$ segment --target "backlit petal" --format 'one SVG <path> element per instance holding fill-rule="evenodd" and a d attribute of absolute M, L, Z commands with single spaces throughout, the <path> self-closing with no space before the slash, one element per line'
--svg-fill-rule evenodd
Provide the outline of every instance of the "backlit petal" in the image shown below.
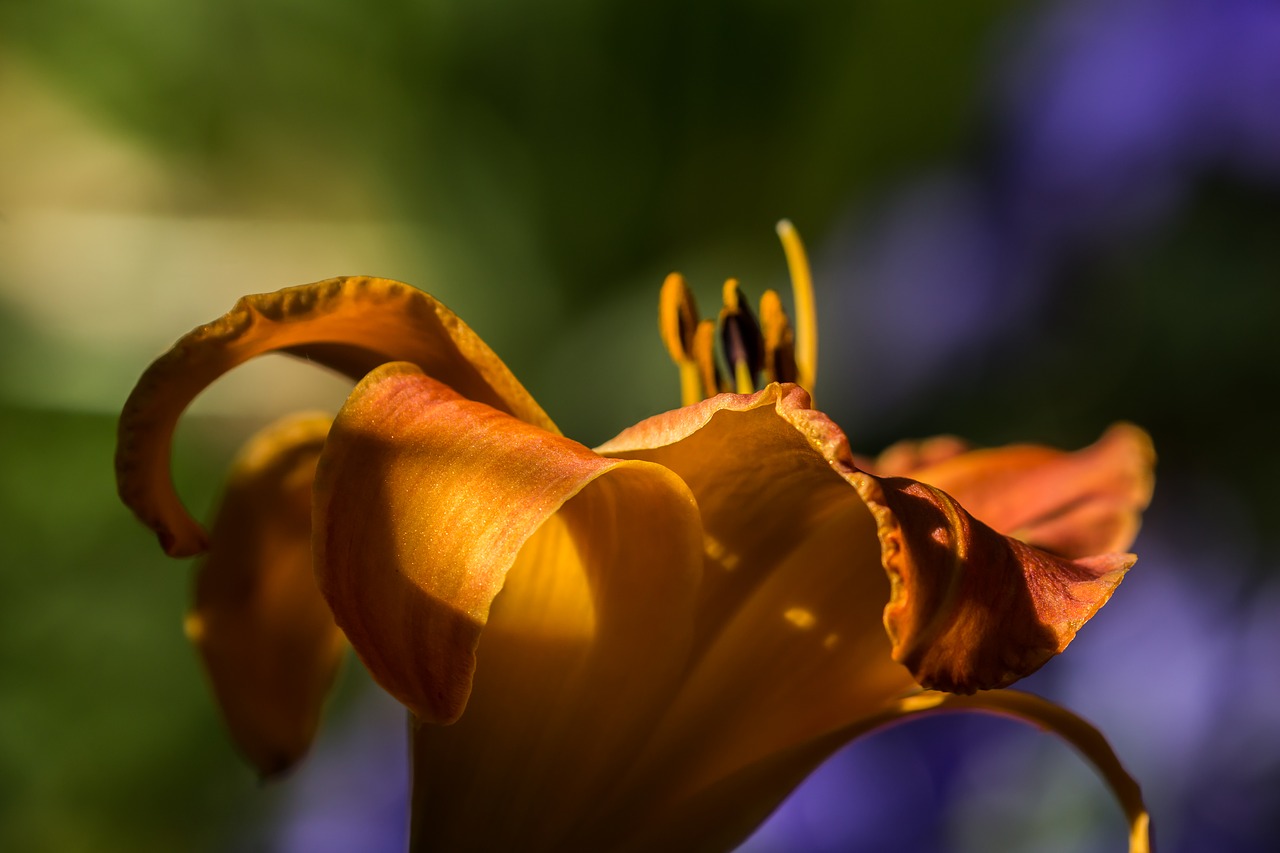
<path fill-rule="evenodd" d="M 939 464 L 970 449 L 968 443 L 956 436 L 943 435 L 921 440 L 904 440 L 893 444 L 872 461 L 858 464 L 864 470 L 877 476 L 900 476 L 915 477 L 916 472 L 926 467 Z"/>
<path fill-rule="evenodd" d="M 270 351 L 283 351 L 343 372 L 356 380 L 383 362 L 410 361 L 458 392 L 553 432 L 556 428 L 496 355 L 455 315 L 430 296 L 407 285 L 382 279 L 347 277 L 242 298 L 225 316 L 189 332 L 145 371 L 127 401 L 119 423 L 116 464 L 119 495 L 141 521 L 155 531 L 170 556 L 191 556 L 207 548 L 206 533 L 185 509 L 173 489 L 169 473 L 170 441 L 179 415 L 198 394 L 222 374 L 253 357 Z"/>
<path fill-rule="evenodd" d="M 346 643 L 316 585 L 312 569 L 310 529 L 311 491 L 317 460 L 331 421 L 323 415 L 294 417 L 275 423 L 249 441 L 235 462 L 212 531 L 211 546 L 196 575 L 194 606 L 186 621 L 186 632 L 199 651 L 226 723 L 239 748 L 263 776 L 278 773 L 293 764 L 307 749 L 318 727 L 322 706 L 335 677 Z"/>
<path fill-rule="evenodd" d="M 1080 557 L 1126 549 L 1131 544 L 1139 526 L 1139 518 L 1152 497 L 1154 453 L 1150 439 L 1139 427 L 1120 423 L 1107 431 L 1094 445 L 1072 453 L 1035 445 L 1020 445 L 963 453 L 910 472 L 910 477 L 948 492 L 975 517 L 996 530 L 1065 557 Z"/>
<path fill-rule="evenodd" d="M 555 840 L 582 815 L 581 802 L 607 785 L 634 757 L 659 707 L 666 705 L 685 668 L 692 631 L 694 599 L 702 564 L 697 506 L 679 478 L 655 464 L 602 458 L 587 448 L 458 395 L 408 364 L 389 364 L 375 370 L 359 384 L 335 422 L 317 476 L 315 517 L 317 566 L 320 583 L 351 643 L 379 682 L 423 720 L 415 732 L 415 844 L 448 849 L 555 849 Z"/>

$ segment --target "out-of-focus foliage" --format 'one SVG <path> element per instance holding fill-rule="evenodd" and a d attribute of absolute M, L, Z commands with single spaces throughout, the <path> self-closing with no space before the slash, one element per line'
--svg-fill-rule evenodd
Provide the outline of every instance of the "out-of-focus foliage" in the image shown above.
<path fill-rule="evenodd" d="M 251 200 L 272 210 L 342 212 L 345 188 L 354 179 L 374 181 L 387 211 L 447 223 L 463 238 L 502 254 L 530 252 L 544 258 L 560 287 L 583 299 L 644 268 L 724 239 L 758 247 L 760 231 L 785 211 L 799 222 L 824 222 L 849 203 L 850 193 L 946 154 L 974 126 L 974 93 L 1002 2 L 674 2 L 644 3 L 350 2 L 97 2 L 53 0 L 39 4 L 7 4 L 0 14 L 4 43 L 55 77 L 88 109 L 139 136 L 190 171 L 198 192 L 175 205 Z M 517 235 L 533 245 L 507 245 Z"/>
<path fill-rule="evenodd" d="M 185 584 L 182 572 L 157 572 L 149 543 L 133 533 L 115 509 L 111 467 L 112 419 L 104 415 L 26 412 L 0 409 L 0 464 L 1 564 L 0 674 L 0 842 L 6 849 L 123 850 L 187 846 L 192 838 L 189 825 L 226 819 L 227 763 L 207 734 L 204 693 L 187 651 L 175 639 Z"/>

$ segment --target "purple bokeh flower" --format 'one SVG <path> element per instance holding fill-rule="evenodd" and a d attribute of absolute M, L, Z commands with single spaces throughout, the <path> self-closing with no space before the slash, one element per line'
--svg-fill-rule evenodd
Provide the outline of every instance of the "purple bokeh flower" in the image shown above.
<path fill-rule="evenodd" d="M 408 843 L 408 726 L 405 708 L 376 686 L 369 684 L 341 718 L 331 721 L 333 731 L 321 739 L 289 784 L 290 790 L 273 831 L 270 849 L 286 853 L 403 853 Z"/>
<path fill-rule="evenodd" d="M 820 298 L 841 321 L 846 333 L 824 341 L 824 362 L 841 366 L 845 382 L 824 388 L 853 412 L 845 421 L 856 429 L 927 396 L 927 389 L 982 366 L 982 355 L 990 346 L 1016 340 L 1049 320 L 1044 315 L 1054 281 L 1073 261 L 1130 244 L 1166 223 L 1185 204 L 1196 184 L 1208 174 L 1226 174 L 1257 183 L 1280 184 L 1280 3 L 1275 0 L 1086 0 L 1057 4 L 1017 29 L 1017 48 L 1004 57 L 992 75 L 990 152 L 982 170 L 933 172 L 836 229 L 830 249 L 820 257 L 819 280 L 834 283 Z"/>

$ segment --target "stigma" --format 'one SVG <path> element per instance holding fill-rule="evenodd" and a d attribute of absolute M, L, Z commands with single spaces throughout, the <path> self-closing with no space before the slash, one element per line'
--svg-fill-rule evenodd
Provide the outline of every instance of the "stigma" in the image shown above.
<path fill-rule="evenodd" d="M 797 321 L 794 327 L 776 290 L 767 290 L 760 299 L 758 315 L 753 312 L 736 279 L 727 280 L 722 289 L 722 306 L 717 320 L 701 319 L 692 293 L 680 273 L 669 274 L 661 289 L 658 322 L 664 344 L 680 372 L 683 406 L 726 392 L 749 394 L 772 382 L 797 383 L 812 395 L 816 377 L 817 333 L 811 274 L 803 243 L 789 220 L 781 220 L 777 227 L 789 270 Z"/>

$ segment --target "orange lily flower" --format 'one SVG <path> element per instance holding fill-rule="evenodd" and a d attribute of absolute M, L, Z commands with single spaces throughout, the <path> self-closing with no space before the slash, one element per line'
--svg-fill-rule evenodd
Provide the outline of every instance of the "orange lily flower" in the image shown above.
<path fill-rule="evenodd" d="M 732 382 L 723 380 L 715 358 L 715 323 L 702 321 L 680 277 L 669 277 L 661 301 L 663 338 L 680 368 L 686 406 L 639 423 L 594 450 L 564 437 L 497 356 L 455 315 L 421 290 L 378 278 L 343 278 L 242 298 L 228 314 L 189 333 L 146 370 L 122 412 L 116 461 L 120 496 L 174 557 L 203 554 L 188 626 L 236 744 L 265 776 L 283 771 L 307 751 L 347 641 L 380 684 L 412 712 L 412 850 L 728 850 L 745 838 L 812 769 L 851 738 L 902 719 L 945 710 L 982 710 L 1029 721 L 1063 736 L 1097 766 L 1128 814 L 1131 851 L 1148 850 L 1146 809 L 1136 786 L 1099 732 L 1061 707 L 1004 688 L 1062 650 L 1113 591 L 1136 558 L 1125 552 L 1151 494 L 1152 445 L 1138 428 L 1121 424 L 1076 454 L 1031 445 L 972 452 L 952 438 L 896 446 L 873 462 L 855 458 L 841 429 L 810 405 L 817 350 L 808 267 L 793 228 L 780 224 L 796 291 L 798 323 L 793 331 L 775 294 L 765 294 L 760 327 L 730 281 L 719 328 Z M 277 423 L 252 440 L 237 460 L 211 533 L 187 514 L 168 476 L 171 435 L 186 405 L 219 375 L 271 350 L 300 356 L 358 380 L 337 417 L 307 416 Z"/>

